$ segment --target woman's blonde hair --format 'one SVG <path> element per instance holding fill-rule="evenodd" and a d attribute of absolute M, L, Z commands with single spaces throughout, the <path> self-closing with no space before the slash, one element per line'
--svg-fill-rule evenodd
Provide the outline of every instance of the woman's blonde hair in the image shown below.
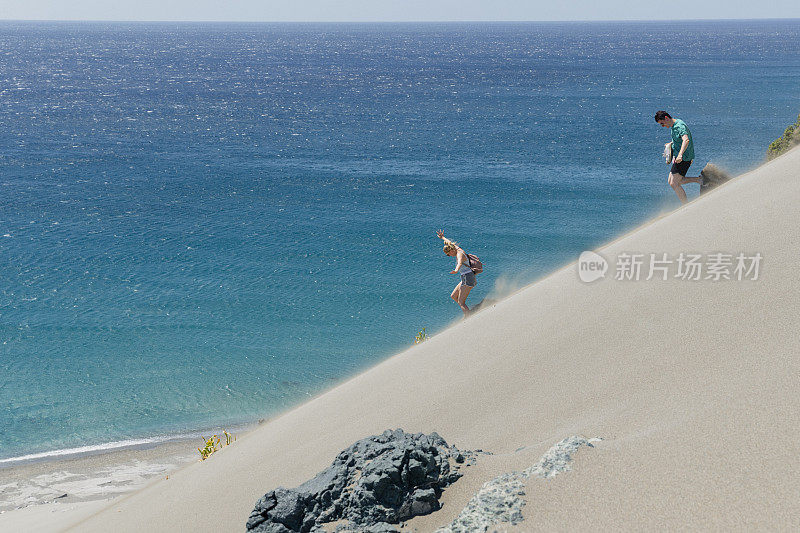
<path fill-rule="evenodd" d="M 445 254 L 446 254 L 451 251 L 455 252 L 458 248 L 458 244 L 456 242 L 448 240 L 449 239 L 444 239 L 445 243 L 443 247 L 443 250 Z"/>

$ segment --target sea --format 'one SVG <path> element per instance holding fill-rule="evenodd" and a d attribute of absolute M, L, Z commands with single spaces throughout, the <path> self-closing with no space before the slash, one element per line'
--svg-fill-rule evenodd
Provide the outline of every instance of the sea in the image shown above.
<path fill-rule="evenodd" d="M 800 20 L 654 22 L 341 24 L 0 22 L 0 458 L 3 462 L 161 440 L 271 417 L 412 346 L 420 331 L 432 337 L 462 317 L 449 294 L 458 281 L 435 233 L 440 228 L 486 265 L 466 303 L 505 296 L 679 204 L 667 181 L 668 169 L 660 153 L 670 136 L 652 118 L 661 108 L 688 123 L 698 154 L 689 174 L 695 175 L 709 160 L 737 175 L 763 163 L 767 147 L 800 113 Z"/>

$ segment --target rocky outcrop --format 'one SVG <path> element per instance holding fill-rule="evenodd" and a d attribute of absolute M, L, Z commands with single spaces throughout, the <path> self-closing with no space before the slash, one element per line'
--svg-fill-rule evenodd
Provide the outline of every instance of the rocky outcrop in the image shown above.
<path fill-rule="evenodd" d="M 538 462 L 522 472 L 512 472 L 504 474 L 484 484 L 459 515 L 450 525 L 438 529 L 436 533 L 479 533 L 484 532 L 500 523 L 518 524 L 523 521 L 522 509 L 525 505 L 525 489 L 529 478 L 537 478 L 548 479 L 571 469 L 572 456 L 583 446 L 594 447 L 592 443 L 599 442 L 600 438 L 588 439 L 578 436 L 573 436 L 564 439 L 553 446 L 542 456 Z"/>
<path fill-rule="evenodd" d="M 351 530 L 381 532 L 395 531 L 394 525 L 416 516 L 428 514 L 440 508 L 439 499 L 444 489 L 461 477 L 459 470 L 464 464 L 471 464 L 475 455 L 450 446 L 437 434 L 409 434 L 399 429 L 360 440 L 339 454 L 332 465 L 312 479 L 294 489 L 276 488 L 259 499 L 246 524 L 247 532 L 270 533 L 307 532 L 319 530 L 324 523 L 339 522 L 338 531 Z"/>

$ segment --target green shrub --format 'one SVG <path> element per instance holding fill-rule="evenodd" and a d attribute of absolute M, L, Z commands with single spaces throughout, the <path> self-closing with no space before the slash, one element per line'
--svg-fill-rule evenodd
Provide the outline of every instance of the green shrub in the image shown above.
<path fill-rule="evenodd" d="M 424 328 L 416 335 L 415 339 L 414 344 L 419 344 L 426 341 L 429 338 L 426 332 L 426 328 Z"/>
<path fill-rule="evenodd" d="M 786 128 L 782 136 L 772 142 L 769 146 L 767 152 L 767 159 L 771 160 L 792 148 L 800 144 L 800 114 L 796 122 Z"/>

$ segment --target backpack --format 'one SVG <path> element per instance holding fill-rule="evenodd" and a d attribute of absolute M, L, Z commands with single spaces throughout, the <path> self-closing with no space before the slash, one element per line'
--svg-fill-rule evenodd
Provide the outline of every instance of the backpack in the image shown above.
<path fill-rule="evenodd" d="M 483 265 L 477 256 L 473 254 L 469 254 L 465 253 L 468 261 L 468 265 L 472 270 L 474 274 L 478 274 L 483 272 Z"/>

